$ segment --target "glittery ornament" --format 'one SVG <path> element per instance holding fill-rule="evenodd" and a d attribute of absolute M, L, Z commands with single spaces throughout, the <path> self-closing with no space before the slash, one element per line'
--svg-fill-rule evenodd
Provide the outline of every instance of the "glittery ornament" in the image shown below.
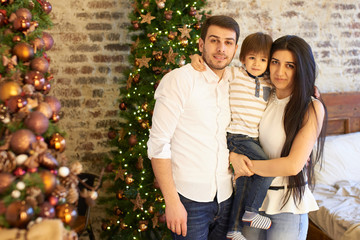
<path fill-rule="evenodd" d="M 30 148 L 31 144 L 35 142 L 36 140 L 36 138 L 33 132 L 27 129 L 20 129 L 13 133 L 10 142 L 10 147 L 14 153 L 19 154 L 26 153 Z"/>

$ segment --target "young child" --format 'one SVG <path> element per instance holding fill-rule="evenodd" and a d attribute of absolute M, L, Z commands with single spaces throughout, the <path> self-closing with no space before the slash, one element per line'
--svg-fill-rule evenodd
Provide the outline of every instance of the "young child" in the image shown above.
<path fill-rule="evenodd" d="M 267 72 L 270 51 L 273 40 L 269 35 L 258 32 L 250 35 L 245 38 L 242 44 L 240 54 L 241 67 L 232 67 L 232 78 L 229 91 L 230 95 L 231 122 L 227 130 L 228 133 L 227 138 L 228 147 L 231 152 L 239 153 L 245 155 L 252 160 L 268 159 L 260 145 L 258 138 L 258 127 L 263 113 L 267 105 L 272 87 Z M 271 220 L 267 217 L 260 215 L 258 211 L 262 204 L 273 178 L 254 175 L 250 177 L 240 177 L 236 179 L 234 199 L 231 214 L 227 238 L 235 240 L 246 240 L 241 231 L 244 223 L 256 228 L 269 229 L 271 226 Z M 205 68 L 202 58 L 197 54 L 192 57 L 192 66 L 197 70 L 201 71 Z"/>

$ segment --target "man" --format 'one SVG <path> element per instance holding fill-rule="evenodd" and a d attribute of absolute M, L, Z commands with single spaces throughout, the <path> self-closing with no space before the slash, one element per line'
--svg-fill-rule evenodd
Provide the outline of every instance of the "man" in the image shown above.
<path fill-rule="evenodd" d="M 226 129 L 230 120 L 229 98 L 228 93 L 230 74 L 225 67 L 231 62 L 238 47 L 239 27 L 235 20 L 226 16 L 214 16 L 207 19 L 204 24 L 199 42 L 199 49 L 207 66 L 207 70 L 203 72 L 195 71 L 190 64 L 172 71 L 163 78 L 155 93 L 156 101 L 148 145 L 148 155 L 151 160 L 154 173 L 164 197 L 166 206 L 165 213 L 168 228 L 173 232 L 174 239 L 202 240 L 213 239 L 225 239 L 228 226 L 228 219 L 231 206 L 232 186 L 226 141 Z"/>

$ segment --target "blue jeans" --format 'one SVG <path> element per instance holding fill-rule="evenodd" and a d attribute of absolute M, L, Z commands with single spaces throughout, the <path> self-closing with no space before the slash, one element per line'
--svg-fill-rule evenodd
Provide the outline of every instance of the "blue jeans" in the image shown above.
<path fill-rule="evenodd" d="M 243 225 L 242 218 L 245 211 L 258 212 L 258 210 L 261 206 L 266 196 L 267 191 L 272 182 L 273 177 L 262 177 L 258 175 L 254 175 L 250 177 L 240 177 L 236 179 L 235 191 L 233 204 L 229 224 L 229 231 L 241 231 Z M 262 149 L 258 140 L 244 135 L 227 133 L 227 142 L 229 151 L 245 155 L 252 160 L 267 160 L 268 158 Z"/>
<path fill-rule="evenodd" d="M 308 226 L 308 214 L 300 214 L 284 213 L 272 215 L 267 215 L 261 212 L 261 214 L 266 216 L 270 218 L 272 222 L 271 229 L 265 230 L 254 228 L 248 226 L 244 226 L 242 233 L 246 238 L 248 240 L 306 240 L 307 236 Z"/>
<path fill-rule="evenodd" d="M 182 202 L 186 210 L 188 215 L 187 220 L 187 233 L 186 237 L 172 233 L 173 239 L 176 240 L 225 240 L 228 227 L 229 219 L 230 212 L 232 204 L 232 197 L 220 203 L 217 203 L 216 196 L 213 202 L 198 202 L 190 200 L 179 194 L 181 202 Z"/>

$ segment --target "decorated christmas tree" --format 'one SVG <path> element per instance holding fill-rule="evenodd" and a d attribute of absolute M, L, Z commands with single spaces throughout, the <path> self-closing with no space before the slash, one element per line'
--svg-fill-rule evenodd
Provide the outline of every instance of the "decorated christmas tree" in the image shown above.
<path fill-rule="evenodd" d="M 116 149 L 108 161 L 107 172 L 107 178 L 111 184 L 107 189 L 108 195 L 102 199 L 108 211 L 108 218 L 102 222 L 102 237 L 110 239 L 170 239 L 170 233 L 166 226 L 164 212 L 165 208 L 164 200 L 151 168 L 151 163 L 147 156 L 147 143 L 151 126 L 152 113 L 155 102 L 154 93 L 162 77 L 171 70 L 182 66 L 190 62 L 190 55 L 198 52 L 198 42 L 201 25 L 207 15 L 200 9 L 207 3 L 203 0 L 137 0 L 132 2 L 133 10 L 129 16 L 129 33 L 133 41 L 129 58 L 129 69 L 124 72 L 124 77 L 121 83 L 119 105 L 121 118 L 118 129 L 111 129 L 108 134 L 112 144 Z"/>
<path fill-rule="evenodd" d="M 81 172 L 82 166 L 77 162 L 70 163 L 64 155 L 65 143 L 64 132 L 57 127 L 61 105 L 57 98 L 49 94 L 53 76 L 49 70 L 50 60 L 45 52 L 51 49 L 54 43 L 52 36 L 46 31 L 51 28 L 52 23 L 49 17 L 52 7 L 49 2 L 42 0 L 0 0 L 0 7 L 0 230 L 0 239 L 4 229 L 11 228 L 29 229 L 33 223 L 39 224 L 43 219 L 61 219 L 64 225 L 71 227 L 77 218 L 76 204 L 79 197 L 77 175 Z"/>

